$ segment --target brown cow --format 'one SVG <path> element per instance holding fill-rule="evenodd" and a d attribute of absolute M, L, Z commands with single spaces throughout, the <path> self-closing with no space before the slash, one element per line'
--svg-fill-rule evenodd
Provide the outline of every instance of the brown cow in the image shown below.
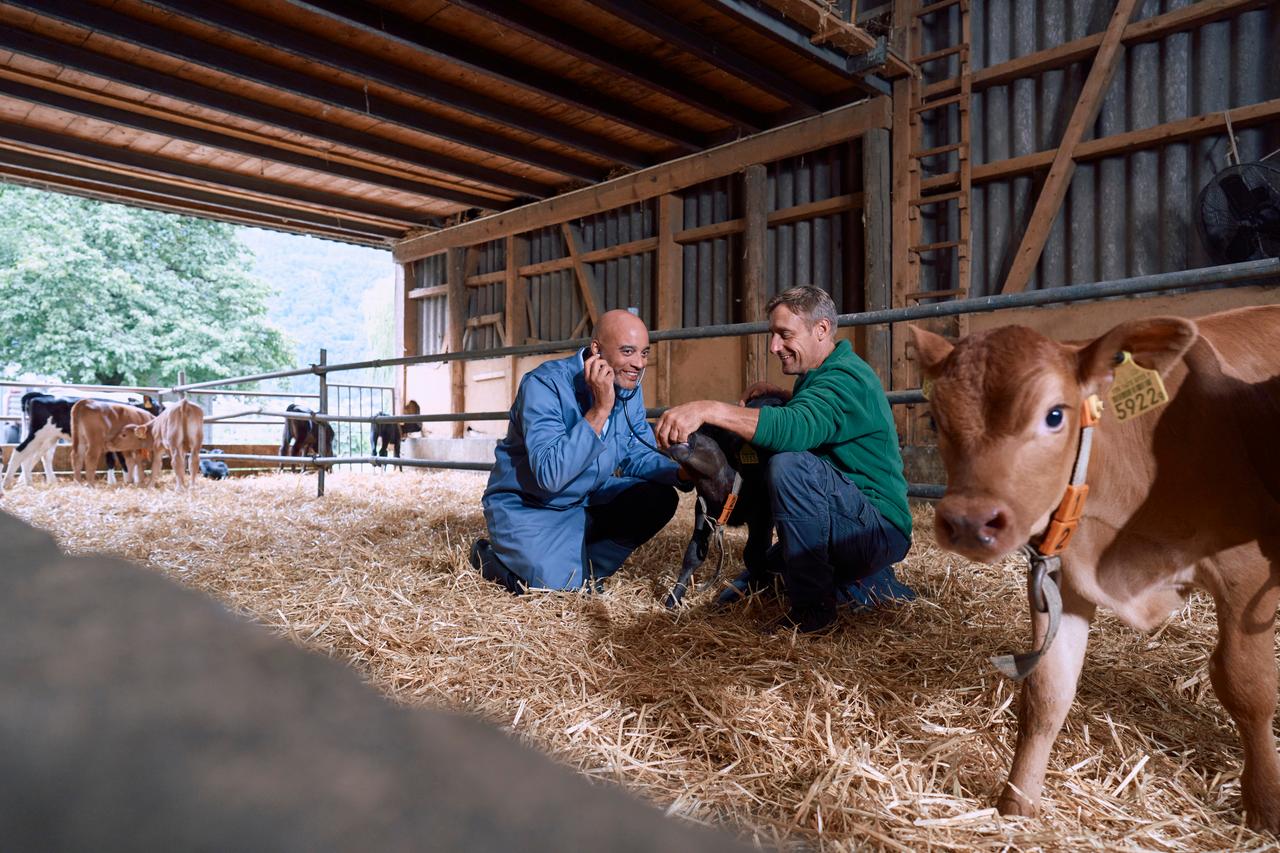
<path fill-rule="evenodd" d="M 1238 726 L 1244 750 L 1243 805 L 1251 825 L 1280 833 L 1280 767 L 1272 728 L 1277 698 L 1274 623 L 1280 586 L 1280 305 L 1242 309 L 1190 320 L 1162 316 L 1125 323 L 1083 345 L 1060 344 L 1024 327 L 1003 327 L 956 342 L 912 328 L 924 374 L 932 382 L 931 405 L 950 485 L 936 512 L 936 539 L 945 547 L 978 561 L 994 562 L 1041 534 L 1064 495 L 1081 439 L 1082 406 L 1089 394 L 1106 394 L 1123 353 L 1163 376 L 1171 402 L 1146 414 L 1123 419 L 1108 407 L 1094 431 L 1083 519 L 1061 555 L 1062 620 L 1059 635 L 1023 688 L 1015 762 L 998 807 L 1006 814 L 1034 814 L 1041 795 L 1049 752 L 1073 699 L 1095 608 L 1103 605 L 1136 629 L 1150 631 L 1181 605 L 1192 587 L 1206 589 L 1216 602 L 1219 636 L 1209 669 L 1215 692 Z M 1034 613 L 1036 646 L 1044 640 L 1048 618 Z"/>
<path fill-rule="evenodd" d="M 200 472 L 200 449 L 203 442 L 203 413 L 199 406 L 188 400 L 182 400 L 166 409 L 150 423 L 127 426 L 122 431 L 122 437 L 135 440 L 152 451 L 151 484 L 158 488 L 163 455 L 169 455 L 175 475 L 175 490 L 193 487 Z"/>
<path fill-rule="evenodd" d="M 105 451 L 123 452 L 126 464 L 125 481 L 141 485 L 142 472 L 141 461 L 147 458 L 147 443 L 131 435 L 127 436 L 122 434 L 126 426 L 148 423 L 155 419 L 152 414 L 132 405 L 87 399 L 76 401 L 70 410 L 72 475 L 76 482 L 93 482 Z"/>

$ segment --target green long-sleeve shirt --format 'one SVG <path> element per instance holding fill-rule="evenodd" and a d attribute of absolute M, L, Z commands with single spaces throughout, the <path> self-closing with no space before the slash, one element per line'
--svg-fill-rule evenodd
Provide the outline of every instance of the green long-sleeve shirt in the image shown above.
<path fill-rule="evenodd" d="M 752 444 L 773 452 L 810 451 L 827 461 L 854 483 L 888 521 L 910 539 L 912 524 L 896 431 L 886 395 L 874 370 L 855 354 L 847 340 L 841 340 L 822 364 L 802 375 L 795 383 L 792 399 L 784 406 L 761 408 Z"/>

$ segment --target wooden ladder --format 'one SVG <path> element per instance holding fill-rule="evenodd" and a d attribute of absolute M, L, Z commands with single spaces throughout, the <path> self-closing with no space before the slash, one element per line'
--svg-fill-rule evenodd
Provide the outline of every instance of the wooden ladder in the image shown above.
<path fill-rule="evenodd" d="M 970 290 L 970 194 L 971 190 L 970 121 L 971 77 L 969 56 L 971 36 L 969 0 L 940 0 L 912 9 L 906 33 L 907 59 L 918 68 L 958 55 L 959 74 L 927 86 L 914 76 L 909 83 L 908 171 L 910 178 L 908 193 L 909 254 L 916 289 L 903 295 L 907 303 L 963 298 Z M 922 54 L 923 24 L 926 19 L 951 8 L 959 7 L 960 41 L 956 44 Z M 958 121 L 954 141 L 927 148 L 923 147 L 923 114 L 957 105 Z M 923 256 L 941 257 L 951 252 L 956 253 L 957 280 L 951 288 L 925 290 Z M 958 232 L 953 239 L 924 243 L 923 208 L 932 208 L 940 218 L 951 204 L 956 205 Z M 924 161 L 953 154 L 958 157 L 958 171 L 949 173 L 955 178 L 944 183 L 930 181 L 927 190 L 922 184 Z"/>

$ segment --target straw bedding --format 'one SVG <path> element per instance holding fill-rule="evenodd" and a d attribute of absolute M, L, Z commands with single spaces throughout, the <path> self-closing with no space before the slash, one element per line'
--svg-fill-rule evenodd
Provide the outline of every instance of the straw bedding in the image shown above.
<path fill-rule="evenodd" d="M 619 784 L 682 818 L 724 827 L 767 848 L 1222 850 L 1274 848 L 1274 840 L 1243 828 L 1239 813 L 1239 748 L 1229 718 L 1213 696 L 1205 669 L 1215 633 L 1211 601 L 1197 597 L 1154 636 L 1139 635 L 1103 613 L 1095 625 L 1079 695 L 1054 751 L 1040 819 L 1000 819 L 990 807 L 1010 765 L 1016 722 L 1013 689 L 985 661 L 990 654 L 1025 648 L 1030 638 L 1020 565 L 979 566 L 934 547 L 929 509 L 917 510 L 917 542 L 901 573 L 922 595 L 910 605 L 871 614 L 843 614 L 838 632 L 823 639 L 760 634 L 757 625 L 778 612 L 778 604 L 760 601 L 728 614 L 710 613 L 703 593 L 673 617 L 657 603 L 678 567 L 693 513 L 686 497 L 674 523 L 638 552 L 603 594 L 538 594 L 516 600 L 480 578 L 465 565 L 469 542 L 482 531 L 482 474 L 390 472 L 331 474 L 325 499 L 316 500 L 314 477 L 284 474 L 201 484 L 192 497 L 157 490 L 22 486 L 6 494 L 0 507 L 55 533 L 66 550 L 124 555 L 216 597 L 305 646 L 350 662 L 371 684 L 399 703 L 448 706 L 483 716 L 592 778 Z M 740 550 L 743 534 L 731 531 L 732 550 Z M 725 573 L 741 567 L 732 553 Z"/>

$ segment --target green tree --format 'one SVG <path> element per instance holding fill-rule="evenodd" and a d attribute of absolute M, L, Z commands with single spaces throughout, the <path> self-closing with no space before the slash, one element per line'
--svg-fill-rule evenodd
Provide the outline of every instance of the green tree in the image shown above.
<path fill-rule="evenodd" d="M 10 186 L 0 188 L 0 364 L 5 370 L 45 374 L 70 382 L 108 384 L 171 384 L 184 369 L 189 382 L 291 366 L 291 343 L 265 319 L 271 288 L 249 274 L 252 258 L 230 225 Z"/>

